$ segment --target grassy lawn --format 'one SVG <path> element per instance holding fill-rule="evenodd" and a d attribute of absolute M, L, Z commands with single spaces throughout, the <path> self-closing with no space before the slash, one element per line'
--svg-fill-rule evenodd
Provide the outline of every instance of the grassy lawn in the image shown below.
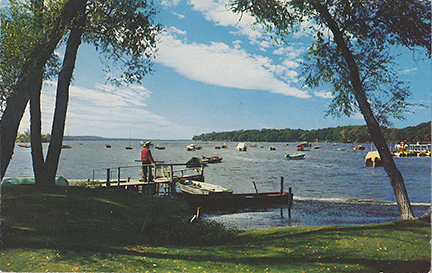
<path fill-rule="evenodd" d="M 59 187 L 43 190 L 30 186 L 4 186 L 1 190 L 1 252 L 0 271 L 31 272 L 60 271 L 149 272 L 349 272 L 428 272 L 430 265 L 430 223 L 416 221 L 401 221 L 372 225 L 280 228 L 242 232 L 225 228 L 219 224 L 201 221 L 189 223 L 191 214 L 183 202 L 171 197 L 154 197 L 121 190 L 88 189 L 75 187 Z"/>

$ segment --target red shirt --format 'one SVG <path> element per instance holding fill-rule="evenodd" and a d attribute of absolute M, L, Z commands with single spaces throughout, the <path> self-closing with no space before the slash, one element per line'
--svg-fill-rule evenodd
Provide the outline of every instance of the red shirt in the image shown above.
<path fill-rule="evenodd" d="M 154 160 L 151 153 L 150 149 L 147 147 L 145 147 L 141 152 L 141 161 L 147 163 L 154 163 Z"/>

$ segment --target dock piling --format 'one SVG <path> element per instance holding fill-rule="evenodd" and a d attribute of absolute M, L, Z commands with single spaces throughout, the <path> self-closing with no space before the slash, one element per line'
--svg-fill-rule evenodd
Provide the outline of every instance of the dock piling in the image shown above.
<path fill-rule="evenodd" d="M 107 188 L 110 187 L 110 170 L 108 167 L 107 172 L 107 177 L 106 186 Z"/>
<path fill-rule="evenodd" d="M 289 196 L 288 207 L 288 215 L 290 219 L 291 217 L 291 209 L 293 198 L 292 188 L 290 186 L 289 188 L 289 193 L 288 191 Z"/>

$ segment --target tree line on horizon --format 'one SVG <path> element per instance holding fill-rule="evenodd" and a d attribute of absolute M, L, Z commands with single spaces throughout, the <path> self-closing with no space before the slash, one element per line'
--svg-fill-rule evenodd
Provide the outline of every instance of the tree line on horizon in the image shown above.
<path fill-rule="evenodd" d="M 361 126 L 340 126 L 314 130 L 292 129 L 287 128 L 283 129 L 240 130 L 236 131 L 206 133 L 193 137 L 192 140 L 197 141 L 236 141 L 259 142 L 294 142 L 305 141 L 312 142 L 316 141 L 325 142 L 352 143 L 365 143 L 372 142 L 372 138 L 369 133 L 366 125 Z M 397 143 L 403 141 L 408 143 L 427 142 L 431 142 L 431 122 L 426 122 L 415 126 L 411 126 L 401 129 L 384 127 L 383 125 L 381 129 L 385 138 L 388 143 Z"/>

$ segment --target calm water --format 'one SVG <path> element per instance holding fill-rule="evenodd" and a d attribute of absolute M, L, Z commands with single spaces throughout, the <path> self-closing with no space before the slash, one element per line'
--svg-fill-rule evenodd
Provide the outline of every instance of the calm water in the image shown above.
<path fill-rule="evenodd" d="M 227 142 L 228 149 L 215 150 L 215 146 L 224 144 L 221 142 L 196 142 L 203 149 L 196 151 L 186 151 L 186 146 L 191 141 L 163 141 L 159 144 L 167 150 L 152 150 L 155 159 L 167 163 L 184 163 L 192 157 L 211 156 L 223 156 L 222 163 L 209 165 L 205 170 L 205 177 L 207 182 L 230 188 L 236 193 L 254 192 L 253 181 L 255 182 L 259 191 L 280 191 L 280 177 L 284 177 L 285 190 L 292 188 L 295 198 L 292 217 L 288 219 L 286 210 L 281 217 L 281 209 L 269 209 L 265 211 L 246 211 L 238 213 L 213 213 L 204 215 L 204 217 L 242 228 L 263 228 L 273 226 L 292 226 L 373 223 L 400 219 L 397 208 L 393 203 L 380 204 L 376 201 L 395 202 L 394 194 L 383 168 L 366 168 L 363 163 L 367 151 L 353 151 L 352 147 L 342 144 L 335 145 L 320 143 L 321 149 L 306 151 L 305 160 L 283 160 L 283 154 L 294 153 L 296 143 L 292 143 L 288 146 L 283 146 L 279 143 L 261 143 L 265 148 L 249 147 L 247 152 L 238 152 L 234 149 L 237 143 Z M 105 168 L 138 165 L 141 148 L 138 142 L 132 142 L 133 150 L 125 150 L 130 141 L 113 141 L 108 143 L 113 147 L 109 150 L 103 146 L 109 142 L 71 142 L 72 149 L 63 149 L 57 174 L 71 180 L 93 178 L 103 180 L 107 177 Z M 396 163 L 404 178 L 410 199 L 417 217 L 426 211 L 431 198 L 431 158 L 395 158 Z M 30 149 L 17 147 L 5 176 L 32 176 L 31 156 Z M 138 168 L 132 168 L 122 173 L 122 178 L 126 177 L 139 178 Z M 277 151 L 269 151 L 268 146 L 275 146 Z M 348 148 L 343 151 L 336 150 L 343 147 Z M 367 199 L 370 202 L 359 202 Z"/>

